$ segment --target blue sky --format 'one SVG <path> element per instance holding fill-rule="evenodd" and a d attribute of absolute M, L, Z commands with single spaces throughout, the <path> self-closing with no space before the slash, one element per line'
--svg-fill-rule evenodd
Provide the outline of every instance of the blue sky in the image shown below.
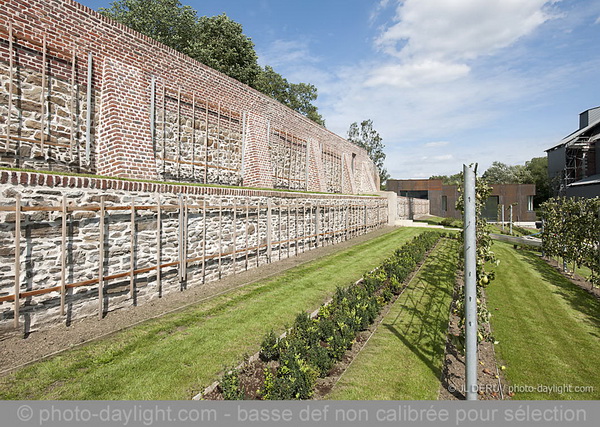
<path fill-rule="evenodd" d="M 308 82 L 317 86 L 320 95 L 316 103 L 329 129 L 344 137 L 351 122 L 372 119 L 386 146 L 386 167 L 393 178 L 419 178 L 460 172 L 463 163 L 478 162 L 483 171 L 494 161 L 520 165 L 532 157 L 545 156 L 544 151 L 578 127 L 578 113 L 600 105 L 600 0 L 275 0 L 182 0 L 203 15 L 225 14 L 243 25 L 245 34 L 253 39 L 261 65 L 271 65 L 291 82 Z M 83 4 L 95 9 L 109 6 L 110 0 L 81 0 Z"/>

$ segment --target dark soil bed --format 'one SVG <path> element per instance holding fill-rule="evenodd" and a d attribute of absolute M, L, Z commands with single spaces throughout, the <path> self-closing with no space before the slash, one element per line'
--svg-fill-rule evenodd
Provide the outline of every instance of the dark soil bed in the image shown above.
<path fill-rule="evenodd" d="M 450 312 L 448 336 L 444 365 L 442 372 L 441 385 L 438 400 L 466 400 L 465 367 L 465 358 L 461 351 L 456 347 L 453 337 L 459 336 L 459 317 L 453 311 L 459 288 L 463 285 L 462 271 L 457 277 L 457 283 L 454 293 L 454 298 Z M 493 343 L 483 341 L 478 346 L 478 391 L 478 400 L 500 400 L 511 398 L 503 393 L 507 388 L 507 383 L 501 371 L 497 366 Z M 485 304 L 485 299 L 481 302 Z"/>

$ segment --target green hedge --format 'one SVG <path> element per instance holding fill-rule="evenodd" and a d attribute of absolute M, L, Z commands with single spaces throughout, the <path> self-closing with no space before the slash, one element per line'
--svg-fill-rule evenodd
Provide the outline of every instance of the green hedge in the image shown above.
<path fill-rule="evenodd" d="M 362 281 L 344 288 L 337 289 L 330 304 L 322 306 L 316 319 L 312 319 L 305 313 L 298 314 L 293 326 L 285 338 L 278 340 L 273 332 L 268 333 L 262 344 L 260 356 L 263 361 L 278 360 L 279 365 L 275 373 L 266 370 L 262 395 L 263 399 L 287 400 L 294 399 L 307 399 L 312 396 L 317 378 L 326 376 L 336 362 L 341 360 L 346 350 L 350 348 L 357 334 L 372 324 L 383 306 L 402 291 L 402 284 L 415 269 L 418 263 L 423 260 L 427 251 L 433 247 L 443 234 L 436 231 L 431 231 L 419 235 L 399 249 L 378 268 L 364 276 Z"/>

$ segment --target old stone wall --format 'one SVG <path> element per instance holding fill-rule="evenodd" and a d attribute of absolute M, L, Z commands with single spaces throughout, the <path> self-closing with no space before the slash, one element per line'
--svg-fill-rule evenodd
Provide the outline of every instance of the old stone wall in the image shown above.
<path fill-rule="evenodd" d="M 193 286 L 206 286 L 222 277 L 300 253 L 321 245 L 334 244 L 388 224 L 387 199 L 374 196 L 350 196 L 168 184 L 0 170 L 0 329 L 12 329 L 16 317 L 20 328 L 26 332 L 59 322 L 69 322 L 86 316 L 105 315 L 113 310 L 148 301 L 170 292 L 180 291 Z"/>
<path fill-rule="evenodd" d="M 71 0 L 4 0 L 0 5 L 0 166 L 79 172 L 115 177 L 343 193 L 374 193 L 379 187 L 377 171 L 364 150 L 255 90 Z"/>

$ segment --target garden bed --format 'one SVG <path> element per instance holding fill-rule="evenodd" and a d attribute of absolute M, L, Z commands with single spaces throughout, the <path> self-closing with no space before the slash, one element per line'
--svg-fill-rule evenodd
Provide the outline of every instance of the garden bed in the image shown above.
<path fill-rule="evenodd" d="M 330 303 L 321 307 L 316 317 L 312 319 L 307 313 L 300 313 L 286 336 L 277 338 L 273 332 L 269 333 L 263 341 L 259 358 L 253 357 L 240 367 L 226 370 L 217 387 L 212 387 L 204 394 L 203 399 L 252 399 L 277 400 L 320 398 L 328 392 L 357 352 L 370 335 L 382 309 L 398 296 L 408 283 L 408 279 L 439 239 L 440 233 L 430 232 L 421 234 L 398 250 L 378 268 L 367 274 L 358 282 L 346 288 L 338 288 Z"/>

